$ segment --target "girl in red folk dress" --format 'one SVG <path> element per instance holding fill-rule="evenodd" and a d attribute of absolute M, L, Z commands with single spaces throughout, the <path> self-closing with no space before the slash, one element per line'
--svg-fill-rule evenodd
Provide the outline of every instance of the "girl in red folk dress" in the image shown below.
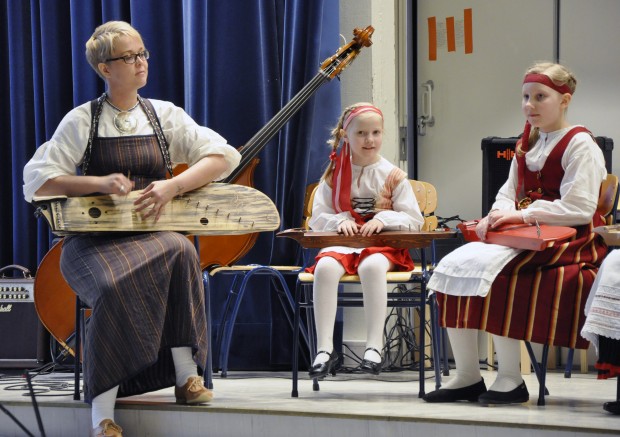
<path fill-rule="evenodd" d="M 488 230 L 509 223 L 525 223 L 570 226 L 576 228 L 577 234 L 570 242 L 552 245 L 539 253 L 479 242 L 466 244 L 442 259 L 435 270 L 428 286 L 431 290 L 436 291 L 440 310 L 440 324 L 447 328 L 458 374 L 441 388 L 424 396 L 426 402 L 452 402 L 464 400 L 484 404 L 506 404 L 528 402 L 529 394 L 520 373 L 519 340 L 580 349 L 587 348 L 589 343 L 578 335 L 585 319 L 583 309 L 599 266 L 607 252 L 607 247 L 599 236 L 593 233 L 593 227 L 605 224 L 596 210 L 600 186 L 606 175 L 604 156 L 591 135 L 584 127 L 570 125 L 564 116 L 576 87 L 575 76 L 563 66 L 550 63 L 538 63 L 526 71 L 522 87 L 522 108 L 527 121 L 522 138 L 518 144 L 507 181 L 501 188 L 489 214 L 476 226 L 476 232 L 483 241 Z M 481 376 L 478 354 L 478 334 L 480 330 L 492 334 L 498 361 L 498 375 L 488 391 Z"/>
<path fill-rule="evenodd" d="M 347 236 L 360 235 L 366 236 L 386 230 L 405 230 L 418 231 L 424 221 L 406 173 L 380 155 L 384 126 L 382 112 L 376 107 L 368 103 L 358 103 L 345 109 L 332 133 L 329 143 L 332 147 L 331 161 L 323 176 L 315 194 L 309 226 L 314 231 L 337 231 Z M 367 333 L 366 348 L 360 370 L 376 375 L 380 373 L 382 364 L 383 330 L 387 307 L 387 293 L 386 272 L 393 270 L 409 270 L 413 268 L 413 262 L 407 250 L 384 247 L 371 247 L 360 249 L 345 247 L 326 247 L 319 252 L 316 264 L 307 270 L 314 273 L 314 314 L 317 330 L 317 354 L 309 372 L 310 377 L 320 377 L 333 373 L 338 357 L 333 345 L 333 334 L 337 305 L 338 280 L 345 274 L 359 274 L 362 284 Z M 335 153 L 342 140 L 341 153 Z"/>

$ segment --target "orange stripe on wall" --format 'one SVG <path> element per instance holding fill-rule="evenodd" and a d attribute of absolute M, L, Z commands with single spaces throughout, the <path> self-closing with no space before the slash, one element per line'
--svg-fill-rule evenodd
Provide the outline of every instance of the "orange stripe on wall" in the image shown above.
<path fill-rule="evenodd" d="M 447 45 L 448 52 L 455 52 L 456 50 L 455 26 L 455 21 L 454 17 L 447 17 L 446 20 Z"/>
<path fill-rule="evenodd" d="M 470 8 L 464 10 L 464 49 L 466 54 L 470 54 L 473 53 L 473 27 L 472 20 L 473 22 L 472 13 L 472 9 Z"/>
<path fill-rule="evenodd" d="M 436 17 L 428 17 L 428 29 L 429 51 L 429 61 L 433 61 L 437 60 L 437 36 L 436 21 Z"/>

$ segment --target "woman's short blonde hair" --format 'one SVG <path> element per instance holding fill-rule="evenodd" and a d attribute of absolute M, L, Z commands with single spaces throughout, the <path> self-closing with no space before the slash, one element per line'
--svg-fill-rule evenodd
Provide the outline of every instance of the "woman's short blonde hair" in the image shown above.
<path fill-rule="evenodd" d="M 87 60 L 90 65 L 100 77 L 104 78 L 101 74 L 98 68 L 99 63 L 103 63 L 107 59 L 113 58 L 114 47 L 118 38 L 125 36 L 136 37 L 142 39 L 140 33 L 128 23 L 123 21 L 109 21 L 97 27 L 92 35 L 86 43 L 86 56 Z"/>

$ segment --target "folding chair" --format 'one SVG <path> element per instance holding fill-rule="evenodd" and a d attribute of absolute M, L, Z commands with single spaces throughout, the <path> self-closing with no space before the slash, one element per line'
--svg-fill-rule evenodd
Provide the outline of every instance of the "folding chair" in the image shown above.
<path fill-rule="evenodd" d="M 233 276 L 233 282 L 228 292 L 221 320 L 213 350 L 214 362 L 221 373 L 222 378 L 227 377 L 228 359 L 236 320 L 244 297 L 251 279 L 257 276 L 268 276 L 272 289 L 276 294 L 289 324 L 292 329 L 294 303 L 292 295 L 286 281 L 285 276 L 292 274 L 297 275 L 303 267 L 295 266 L 268 266 L 256 264 L 249 265 L 238 265 L 218 267 L 205 272 L 206 281 L 205 288 L 208 296 L 211 292 L 210 284 L 214 277 L 220 275 L 226 275 Z M 307 338 L 304 327 L 302 335 Z"/>

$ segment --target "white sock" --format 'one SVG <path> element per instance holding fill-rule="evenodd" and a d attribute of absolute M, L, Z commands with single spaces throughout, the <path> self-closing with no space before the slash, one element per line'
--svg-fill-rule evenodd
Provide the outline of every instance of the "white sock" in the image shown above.
<path fill-rule="evenodd" d="M 327 352 L 323 351 L 322 352 L 317 354 L 313 363 L 313 367 L 315 365 L 322 364 L 328 361 L 330 357 L 330 356 Z"/>
<path fill-rule="evenodd" d="M 114 421 L 114 409 L 119 386 L 116 386 L 111 389 L 99 395 L 92 399 L 91 418 L 94 428 L 98 427 L 101 422 L 105 419 L 109 419 Z"/>
<path fill-rule="evenodd" d="M 329 257 L 323 257 L 318 262 L 314 272 L 314 284 L 313 288 L 314 310 L 314 318 L 316 326 L 317 336 L 317 352 L 324 351 L 331 353 L 333 350 L 333 336 L 337 305 L 337 296 L 339 280 L 345 272 L 344 268 L 336 259 Z M 319 354 L 316 358 L 313 364 L 318 364 L 327 361 L 328 358 L 327 354 Z"/>
<path fill-rule="evenodd" d="M 511 391 L 521 384 L 523 380 L 520 369 L 520 344 L 519 340 L 501 336 L 493 335 L 493 340 L 498 362 L 498 374 L 495 381 L 489 389 L 494 391 L 503 392 Z"/>
<path fill-rule="evenodd" d="M 171 349 L 173 359 L 175 368 L 176 380 L 176 386 L 182 387 L 186 384 L 189 377 L 197 376 L 197 366 L 192 357 L 192 351 L 191 347 L 176 347 Z"/>
<path fill-rule="evenodd" d="M 364 309 L 367 335 L 366 348 L 373 348 L 380 352 L 383 348 L 383 334 L 385 323 L 387 308 L 387 290 L 386 273 L 391 269 L 393 265 L 384 255 L 379 253 L 368 256 L 359 264 L 358 271 L 363 289 Z M 381 361 L 381 354 L 372 350 L 367 350 L 363 358 L 377 363 Z"/>
<path fill-rule="evenodd" d="M 380 363 L 382 359 L 381 355 L 374 350 L 370 349 L 366 349 L 364 356 L 364 359 L 375 363 Z"/>
<path fill-rule="evenodd" d="M 447 328 L 447 331 L 455 361 L 457 371 L 456 376 L 441 387 L 447 389 L 454 389 L 466 387 L 474 384 L 478 382 L 482 379 L 480 368 L 478 353 L 478 330 L 468 329 Z"/>

